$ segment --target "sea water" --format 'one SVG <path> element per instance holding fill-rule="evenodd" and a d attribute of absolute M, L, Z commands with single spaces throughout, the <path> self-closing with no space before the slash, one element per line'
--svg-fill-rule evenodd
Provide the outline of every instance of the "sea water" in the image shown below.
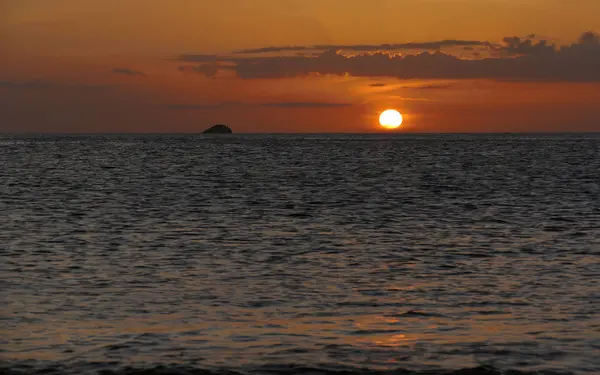
<path fill-rule="evenodd" d="M 4 373 L 139 373 L 143 367 L 150 373 L 238 372 L 245 373 L 303 373 L 398 371 L 443 373 L 476 367 L 472 373 L 494 373 L 507 370 L 600 373 L 600 134 L 498 135 L 133 135 L 56 136 L 10 135 L 0 137 L 0 356 Z"/>

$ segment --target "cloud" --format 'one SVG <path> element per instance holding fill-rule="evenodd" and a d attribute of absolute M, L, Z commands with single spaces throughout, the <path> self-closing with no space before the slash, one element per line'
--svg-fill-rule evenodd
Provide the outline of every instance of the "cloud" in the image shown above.
<path fill-rule="evenodd" d="M 578 41 L 580 45 L 596 45 L 600 44 L 600 35 L 596 33 L 588 31 L 589 32 L 584 32 L 580 37 Z"/>
<path fill-rule="evenodd" d="M 374 83 L 369 85 L 371 87 L 384 87 L 387 85 L 384 83 Z"/>
<path fill-rule="evenodd" d="M 503 38 L 503 45 L 491 45 L 489 46 L 491 50 L 503 53 L 508 56 L 531 55 L 537 55 L 552 54 L 556 51 L 556 47 L 552 44 L 550 44 L 545 40 L 541 40 L 536 43 L 533 39 L 535 38 L 535 35 L 529 35 L 524 38 L 516 37 L 517 36 Z"/>
<path fill-rule="evenodd" d="M 313 75 L 350 75 L 358 77 L 391 77 L 401 79 L 479 79 L 543 81 L 600 82 L 600 37 L 592 32 L 586 32 L 579 38 L 578 42 L 558 48 L 544 40 L 535 42 L 532 35 L 523 38 L 515 37 L 504 38 L 503 43 L 498 45 L 487 44 L 493 55 L 476 59 L 464 58 L 440 51 L 398 55 L 386 52 L 367 52 L 350 56 L 343 55 L 336 47 L 311 56 L 224 57 L 219 59 L 210 69 L 203 65 L 196 67 L 197 72 L 210 76 L 216 76 L 215 69 L 230 69 L 240 79 L 269 79 L 303 77 Z M 441 41 L 443 42 L 419 43 L 420 47 L 431 47 L 443 44 L 448 45 L 462 41 Z M 180 59 L 187 61 L 187 55 L 183 55 Z"/>
<path fill-rule="evenodd" d="M 336 108 L 353 106 L 349 103 L 321 102 L 278 102 L 256 103 L 228 102 L 221 102 L 223 103 L 209 104 L 179 104 L 167 105 L 166 107 L 170 109 L 181 110 L 210 110 L 237 107 L 263 107 L 286 108 Z"/>
<path fill-rule="evenodd" d="M 268 53 L 291 52 L 298 52 L 310 50 L 318 50 L 322 51 L 329 50 L 341 50 L 361 52 L 378 51 L 392 51 L 418 49 L 421 50 L 438 50 L 444 47 L 471 46 L 482 46 L 487 44 L 487 42 L 479 41 L 457 40 L 442 40 L 440 41 L 413 43 L 383 44 L 349 45 L 338 44 L 324 45 L 300 46 L 275 46 L 253 49 L 238 50 L 233 52 L 235 54 L 255 54 Z"/>
<path fill-rule="evenodd" d="M 406 50 L 438 50 L 444 47 L 476 46 L 481 45 L 486 45 L 488 42 L 478 41 L 456 40 L 442 40 L 440 41 L 413 43 L 387 44 L 369 45 L 318 45 L 314 46 L 314 49 L 323 50 L 344 50 L 360 52 L 391 51 Z"/>
<path fill-rule="evenodd" d="M 202 64 L 195 66 L 178 66 L 178 70 L 182 72 L 186 72 L 197 73 L 205 76 L 208 78 L 215 78 L 218 74 L 219 70 L 224 68 L 218 64 L 214 63 L 209 64 Z"/>
<path fill-rule="evenodd" d="M 281 52 L 288 51 L 295 52 L 299 52 L 311 49 L 315 49 L 310 47 L 304 46 L 271 46 L 273 47 L 268 47 L 253 49 L 247 49 L 243 50 L 233 51 L 234 54 L 257 54 L 264 53 Z"/>
<path fill-rule="evenodd" d="M 403 87 L 403 89 L 420 90 L 436 90 L 447 89 L 453 87 L 453 85 L 449 84 L 446 84 L 442 85 L 427 85 L 419 86 L 407 87 Z"/>
<path fill-rule="evenodd" d="M 117 74 L 125 75 L 133 77 L 136 76 L 145 76 L 145 73 L 141 71 L 129 69 L 130 68 L 116 68 L 112 70 L 112 73 Z"/>

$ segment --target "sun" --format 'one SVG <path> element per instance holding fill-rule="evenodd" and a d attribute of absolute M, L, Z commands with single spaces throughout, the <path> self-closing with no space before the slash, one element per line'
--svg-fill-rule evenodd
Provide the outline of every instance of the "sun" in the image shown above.
<path fill-rule="evenodd" d="M 379 118 L 379 122 L 381 126 L 387 129 L 395 129 L 399 127 L 403 122 L 403 118 L 401 114 L 397 110 L 389 109 L 381 113 Z"/>

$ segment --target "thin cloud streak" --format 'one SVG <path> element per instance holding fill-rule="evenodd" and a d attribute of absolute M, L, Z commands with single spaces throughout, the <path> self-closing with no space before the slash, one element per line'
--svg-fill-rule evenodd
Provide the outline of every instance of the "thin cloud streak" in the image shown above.
<path fill-rule="evenodd" d="M 134 70 L 129 68 L 116 68 L 112 70 L 112 73 L 117 74 L 124 75 L 132 77 L 139 76 L 143 76 L 147 75 L 143 72 L 138 70 Z"/>
<path fill-rule="evenodd" d="M 452 40 L 440 40 L 442 41 L 424 42 L 420 43 L 416 42 L 389 44 L 365 44 L 349 45 L 339 44 L 323 45 L 301 46 L 275 46 L 253 49 L 249 49 L 233 51 L 233 54 L 257 54 L 268 53 L 291 52 L 334 50 L 343 50 L 360 52 L 381 51 L 390 51 L 418 49 L 419 50 L 438 50 L 444 47 L 479 46 L 483 46 L 489 43 L 482 41 Z"/>
<path fill-rule="evenodd" d="M 453 87 L 454 86 L 450 84 L 447 84 L 443 85 L 429 85 L 419 86 L 407 87 L 403 87 L 403 89 L 416 90 L 439 90 L 448 89 Z"/>
<path fill-rule="evenodd" d="M 255 54 L 279 52 L 283 52 L 287 51 L 294 52 L 299 52 L 307 50 L 311 50 L 316 49 L 315 47 L 301 46 L 273 46 L 271 47 L 266 47 L 254 49 L 248 49 L 233 51 L 232 54 Z"/>
<path fill-rule="evenodd" d="M 488 42 L 480 41 L 454 40 L 444 40 L 439 41 L 416 43 L 384 44 L 374 45 L 315 45 L 313 49 L 322 50 L 344 50 L 360 52 L 393 51 L 406 50 L 438 50 L 444 47 L 480 46 L 484 46 L 489 44 Z"/>

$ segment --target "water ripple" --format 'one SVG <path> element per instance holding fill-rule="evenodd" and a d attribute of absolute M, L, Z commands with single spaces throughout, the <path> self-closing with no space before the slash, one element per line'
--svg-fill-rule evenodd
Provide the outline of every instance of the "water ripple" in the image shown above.
<path fill-rule="evenodd" d="M 1 276 L 0 355 L 4 374 L 46 373 L 183 374 L 212 372 L 350 374 L 400 373 L 495 374 L 506 370 L 599 373 L 600 320 L 595 307 L 600 304 L 600 138 L 596 135 L 382 136 L 85 136 L 3 137 L 0 149 L 0 236 Z"/>

